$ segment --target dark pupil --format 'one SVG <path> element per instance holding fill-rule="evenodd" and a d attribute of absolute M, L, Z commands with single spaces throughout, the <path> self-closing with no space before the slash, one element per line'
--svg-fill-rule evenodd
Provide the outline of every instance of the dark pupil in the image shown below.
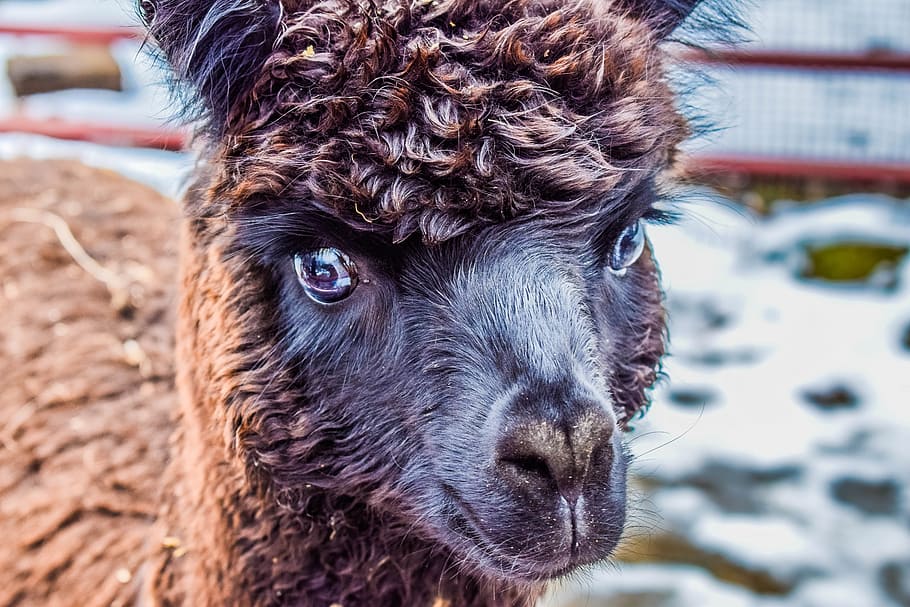
<path fill-rule="evenodd" d="M 637 233 L 637 228 L 631 228 L 624 232 L 620 247 L 620 255 L 623 263 L 627 263 L 629 261 L 629 257 L 634 251 L 636 245 L 635 240 Z"/>
<path fill-rule="evenodd" d="M 352 265 L 338 249 L 325 248 L 314 251 L 296 255 L 295 263 L 299 280 L 310 297 L 321 303 L 333 303 L 345 298 L 349 295 L 355 286 L 355 277 L 352 273 Z"/>
<path fill-rule="evenodd" d="M 619 270 L 623 269 L 635 261 L 632 257 L 636 254 L 638 246 L 639 224 L 635 223 L 622 231 L 615 245 L 611 256 L 610 265 L 615 270 Z"/>

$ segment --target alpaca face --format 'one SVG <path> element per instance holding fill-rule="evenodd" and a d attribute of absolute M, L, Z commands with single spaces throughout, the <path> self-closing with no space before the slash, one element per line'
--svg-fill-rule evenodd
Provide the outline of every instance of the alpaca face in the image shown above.
<path fill-rule="evenodd" d="M 292 386 L 279 391 L 300 396 L 280 408 L 291 420 L 286 434 L 269 446 L 272 478 L 295 500 L 301 485 L 334 486 L 363 493 L 379 509 L 402 513 L 414 530 L 444 544 L 488 574 L 531 579 L 547 578 L 608 556 L 623 528 L 626 460 L 621 444 L 620 427 L 643 404 L 663 349 L 664 317 L 651 253 L 637 248 L 638 216 L 650 214 L 647 190 L 634 194 L 631 229 L 624 229 L 596 215 L 580 226 L 539 219 L 506 222 L 429 246 L 416 239 L 394 244 L 374 234 L 357 233 L 328 218 L 306 213 L 283 216 L 280 243 L 274 239 L 274 217 L 241 228 L 242 250 L 257 251 L 254 274 L 266 275 L 279 321 L 266 370 L 285 369 Z M 248 438 L 260 453 L 266 445 L 260 435 Z M 293 453 L 319 453 L 311 462 L 293 458 Z M 275 414 L 266 402 L 258 415 Z"/>
<path fill-rule="evenodd" d="M 606 557 L 617 543 L 624 521 L 626 459 L 619 430 L 645 404 L 663 349 L 664 320 L 657 274 L 640 222 L 655 217 L 656 183 L 686 131 L 662 74 L 659 41 L 696 3 L 658 0 L 409 3 L 305 2 L 160 0 L 142 3 L 151 29 L 207 119 L 210 159 L 197 192 L 186 205 L 205 275 L 226 275 L 237 288 L 206 290 L 205 296 L 228 315 L 240 314 L 211 349 L 230 349 L 220 358 L 234 365 L 217 371 L 232 382 L 214 413 L 253 477 L 289 508 L 305 510 L 313 491 L 326 491 L 363 501 L 404 530 L 452 551 L 462 567 L 507 580 L 541 581 Z"/>

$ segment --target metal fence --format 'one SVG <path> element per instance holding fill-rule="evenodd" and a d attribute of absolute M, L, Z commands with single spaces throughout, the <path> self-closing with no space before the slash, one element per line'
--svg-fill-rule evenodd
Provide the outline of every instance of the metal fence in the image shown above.
<path fill-rule="evenodd" d="M 683 52 L 681 60 L 697 63 L 714 84 L 698 88 L 692 102 L 718 126 L 710 135 L 694 139 L 688 146 L 691 158 L 687 168 L 694 173 L 735 173 L 910 182 L 910 0 L 755 0 L 747 18 L 753 40 L 738 48 L 715 48 L 706 53 Z M 28 130 L 54 136 L 141 146 L 180 148 L 184 139 L 180 133 L 149 132 L 110 125 L 73 125 L 51 120 L 26 120 L 25 115 L 0 119 L 0 130 Z M 78 29 L 7 26 L 8 35 L 54 34 L 75 43 L 108 43 L 121 38 L 142 36 L 139 31 L 127 28 Z"/>
<path fill-rule="evenodd" d="M 905 0 L 879 0 L 860 3 L 846 0 L 764 0 L 758 3 L 749 21 L 755 40 L 736 49 L 719 49 L 706 53 L 686 53 L 686 59 L 701 63 L 714 84 L 701 90 L 692 102 L 716 121 L 720 129 L 690 144 L 692 169 L 698 172 L 731 171 L 760 174 L 910 182 L 910 3 Z"/>

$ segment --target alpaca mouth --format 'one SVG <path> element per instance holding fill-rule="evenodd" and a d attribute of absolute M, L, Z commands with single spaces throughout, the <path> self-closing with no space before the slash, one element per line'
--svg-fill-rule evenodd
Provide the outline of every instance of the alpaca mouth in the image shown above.
<path fill-rule="evenodd" d="M 450 511 L 447 519 L 448 527 L 458 538 L 455 548 L 474 562 L 487 574 L 496 577 L 507 577 L 511 580 L 523 579 L 529 582 L 540 582 L 562 577 L 587 563 L 577 562 L 575 549 L 554 547 L 547 555 L 541 554 L 532 555 L 506 554 L 498 547 L 498 543 L 488 537 L 478 516 L 468 502 L 460 496 L 454 488 L 448 485 L 443 485 L 443 491 L 449 499 Z M 575 539 L 573 533 L 572 543 L 573 548 Z"/>

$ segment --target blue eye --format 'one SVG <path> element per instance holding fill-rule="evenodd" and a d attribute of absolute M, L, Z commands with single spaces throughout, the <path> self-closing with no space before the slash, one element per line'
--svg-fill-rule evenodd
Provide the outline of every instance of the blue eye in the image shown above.
<path fill-rule="evenodd" d="M 624 276 L 628 268 L 638 260 L 644 250 L 645 242 L 645 235 L 641 220 L 634 223 L 623 230 L 615 242 L 609 258 L 609 268 L 612 273 L 618 276 Z"/>
<path fill-rule="evenodd" d="M 314 301 L 321 304 L 330 304 L 338 302 L 350 296 L 358 284 L 358 279 L 356 269 L 349 257 L 339 250 L 334 248 L 321 248 L 305 253 L 298 253 L 293 258 L 296 275 L 306 294 Z"/>

